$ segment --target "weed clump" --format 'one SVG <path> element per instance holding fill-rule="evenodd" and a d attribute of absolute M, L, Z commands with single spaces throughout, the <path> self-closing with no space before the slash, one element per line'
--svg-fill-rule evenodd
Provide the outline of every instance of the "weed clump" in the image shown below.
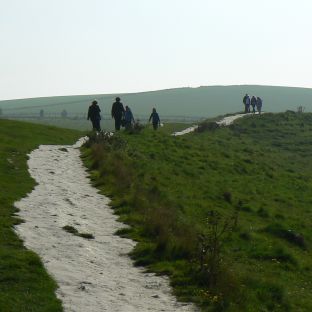
<path fill-rule="evenodd" d="M 79 236 L 86 239 L 94 239 L 95 238 L 93 234 L 89 233 L 79 233 L 78 236 Z"/>
<path fill-rule="evenodd" d="M 266 311 L 283 311 L 287 312 L 292 310 L 291 309 L 288 301 L 287 294 L 284 287 L 274 281 L 268 280 L 262 282 L 256 281 L 251 277 L 246 280 L 246 285 L 251 289 L 257 289 L 256 293 L 258 300 L 264 304 Z M 254 306 L 250 311 L 254 310 Z"/>
<path fill-rule="evenodd" d="M 110 132 L 105 132 L 103 131 L 98 133 L 94 132 L 89 133 L 88 136 L 89 139 L 84 143 L 84 146 L 88 148 L 92 147 L 95 145 L 101 144 L 105 149 L 124 149 L 126 146 L 126 141 L 119 136 Z"/>
<path fill-rule="evenodd" d="M 87 239 L 92 239 L 96 238 L 91 234 L 87 233 L 79 233 L 79 232 L 76 228 L 72 226 L 67 225 L 63 227 L 63 231 L 64 229 L 65 231 L 74 235 L 77 236 Z"/>
<path fill-rule="evenodd" d="M 280 246 L 273 248 L 262 248 L 260 247 L 252 252 L 251 255 L 252 258 L 266 261 L 270 261 L 278 263 L 288 263 L 296 266 L 297 265 L 297 261 L 294 256 L 290 253 L 284 248 Z"/>
<path fill-rule="evenodd" d="M 136 120 L 132 126 L 133 127 L 131 127 L 127 129 L 126 128 L 126 133 L 131 134 L 138 134 L 142 132 L 143 129 L 144 131 L 145 126 L 140 123 L 140 120 Z"/>
<path fill-rule="evenodd" d="M 64 152 L 68 152 L 68 149 L 66 148 L 59 148 L 60 151 Z"/>
<path fill-rule="evenodd" d="M 116 235 L 121 236 L 119 237 L 129 238 L 131 237 L 129 237 L 132 232 L 132 229 L 127 227 L 123 228 L 122 228 L 116 231 L 115 234 Z"/>

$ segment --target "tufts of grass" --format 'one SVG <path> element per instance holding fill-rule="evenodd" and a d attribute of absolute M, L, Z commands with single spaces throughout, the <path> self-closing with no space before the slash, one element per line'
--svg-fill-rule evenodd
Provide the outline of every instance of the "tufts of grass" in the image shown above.
<path fill-rule="evenodd" d="M 281 312 L 286 311 L 284 312 L 292 311 L 292 309 L 284 286 L 270 279 L 269 278 L 260 283 L 251 277 L 246 279 L 246 287 L 257 290 L 254 295 L 256 299 L 262 302 L 263 309 L 267 311 L 277 311 Z M 248 307 L 250 311 L 254 310 L 254 307 Z"/>
<path fill-rule="evenodd" d="M 66 148 L 60 148 L 59 150 L 63 152 L 68 152 L 68 149 Z"/>
<path fill-rule="evenodd" d="M 79 236 L 86 239 L 94 239 L 95 238 L 93 234 L 87 233 L 79 233 L 78 236 Z"/>
<path fill-rule="evenodd" d="M 79 233 L 77 229 L 72 226 L 67 225 L 63 227 L 63 231 L 64 230 L 69 233 L 76 235 L 78 235 L 78 233 Z"/>
<path fill-rule="evenodd" d="M 290 253 L 284 248 L 280 246 L 279 247 L 269 248 L 264 248 L 262 249 L 258 247 L 251 253 L 251 257 L 256 259 L 275 262 L 278 263 L 288 263 L 296 266 L 299 264 L 298 263 L 294 256 Z"/>
<path fill-rule="evenodd" d="M 264 231 L 277 237 L 285 240 L 292 244 L 304 249 L 308 248 L 305 240 L 302 234 L 300 234 L 295 231 L 294 230 L 285 228 L 282 224 L 278 223 L 274 223 L 267 226 L 264 230 Z"/>
<path fill-rule="evenodd" d="M 92 235 L 94 234 L 84 233 L 80 233 L 77 229 L 72 226 L 67 225 L 63 227 L 63 231 L 64 229 L 65 231 L 74 235 L 80 237 L 87 239 L 92 239 L 96 238 Z"/>

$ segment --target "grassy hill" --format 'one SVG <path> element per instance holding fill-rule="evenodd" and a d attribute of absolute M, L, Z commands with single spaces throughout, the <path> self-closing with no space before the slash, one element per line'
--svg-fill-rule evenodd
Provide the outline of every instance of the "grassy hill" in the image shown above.
<path fill-rule="evenodd" d="M 148 269 L 163 274 L 168 274 L 176 293 L 182 299 L 195 301 L 205 311 L 312 311 L 312 260 L 311 256 L 312 238 L 311 222 L 312 204 L 311 196 L 312 192 L 312 114 L 288 113 L 246 117 L 227 128 L 206 127 L 207 131 L 191 134 L 181 137 L 171 137 L 164 128 L 157 132 L 147 129 L 135 134 L 120 133 L 113 137 L 92 138 L 84 151 L 85 162 L 92 171 L 92 177 L 96 186 L 113 198 L 112 206 L 122 221 L 132 226 L 119 232 L 120 236 L 133 237 L 138 242 L 132 255 L 138 265 L 146 265 Z"/>
<path fill-rule="evenodd" d="M 27 154 L 41 144 L 69 144 L 74 142 L 77 138 L 81 136 L 81 132 L 14 121 L 0 120 L 0 236 L 0 311 L 7 312 L 35 311 L 38 312 L 53 312 L 62 311 L 61 303 L 56 297 L 54 292 L 56 287 L 55 283 L 46 272 L 38 256 L 24 247 L 22 241 L 18 238 L 13 230 L 13 226 L 21 221 L 14 216 L 15 210 L 13 203 L 25 196 L 34 187 L 35 182 L 29 175 L 27 168 Z"/>
<path fill-rule="evenodd" d="M 191 120 L 202 117 L 212 117 L 223 114 L 237 112 L 242 110 L 242 99 L 245 93 L 262 97 L 264 102 L 263 111 L 276 112 L 282 112 L 288 110 L 297 110 L 297 106 L 304 106 L 308 112 L 312 111 L 312 89 L 268 86 L 211 86 L 207 87 L 169 89 L 150 92 L 146 92 L 125 94 L 118 94 L 122 99 L 123 103 L 130 106 L 133 112 L 135 117 L 143 119 L 150 114 L 153 107 L 157 108 L 161 118 L 171 116 L 175 116 L 174 121 L 181 121 L 183 116 L 187 118 L 192 117 Z M 60 117 L 62 111 L 65 109 L 71 117 L 85 117 L 89 104 L 94 98 L 98 99 L 104 117 L 110 119 L 110 114 L 111 106 L 116 94 L 98 94 L 96 95 L 68 96 L 26 99 L 5 101 L 0 101 L 0 107 L 4 115 L 9 114 L 27 114 L 39 116 L 40 109 L 43 109 L 46 116 L 55 116 Z M 86 121 L 78 125 L 69 120 L 56 123 L 70 127 L 80 126 L 79 128 L 90 129 L 90 124 Z M 111 121 L 104 121 L 104 124 L 107 129 L 112 127 Z"/>

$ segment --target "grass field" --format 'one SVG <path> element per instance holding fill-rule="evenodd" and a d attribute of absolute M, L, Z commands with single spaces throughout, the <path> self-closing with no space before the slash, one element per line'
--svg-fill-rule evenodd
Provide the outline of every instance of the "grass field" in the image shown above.
<path fill-rule="evenodd" d="M 181 299 L 194 301 L 206 311 L 311 311 L 312 307 L 312 260 L 311 256 L 312 170 L 312 114 L 287 113 L 246 117 L 229 127 L 190 134 L 182 137 L 169 136 L 173 129 L 154 131 L 147 129 L 135 134 L 121 133 L 113 137 L 92 138 L 84 150 L 84 159 L 95 185 L 104 193 L 112 197 L 112 206 L 123 222 L 129 224 L 132 228 L 122 230 L 117 234 L 135 239 L 138 243 L 132 255 L 138 265 L 145 265 L 149 270 L 169 275 L 176 293 Z"/>
<path fill-rule="evenodd" d="M 56 288 L 56 284 L 46 272 L 38 256 L 24 247 L 22 242 L 16 235 L 13 230 L 14 225 L 22 221 L 14 216 L 15 210 L 13 203 L 25 196 L 35 186 L 35 182 L 30 176 L 27 170 L 27 154 L 41 144 L 71 144 L 82 135 L 81 132 L 20 122 L 4 120 L 0 120 L 0 236 L 0 312 L 53 312 L 62 311 L 61 303 L 56 297 L 54 292 Z"/>

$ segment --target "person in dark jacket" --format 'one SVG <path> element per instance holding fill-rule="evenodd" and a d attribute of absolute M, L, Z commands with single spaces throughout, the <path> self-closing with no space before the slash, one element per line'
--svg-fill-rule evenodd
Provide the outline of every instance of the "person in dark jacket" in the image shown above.
<path fill-rule="evenodd" d="M 158 130 L 157 129 L 160 124 L 160 119 L 158 113 L 157 113 L 155 108 L 153 108 L 152 112 L 149 119 L 149 123 L 152 119 L 152 123 L 154 130 Z"/>
<path fill-rule="evenodd" d="M 248 94 L 246 94 L 243 99 L 243 102 L 245 106 L 245 113 L 249 113 L 250 111 L 250 98 Z"/>
<path fill-rule="evenodd" d="M 136 122 L 135 121 L 131 110 L 128 106 L 125 106 L 125 111 L 124 115 L 125 123 L 125 129 L 128 130 L 132 128 L 132 123 Z"/>
<path fill-rule="evenodd" d="M 122 103 L 120 102 L 120 98 L 118 97 L 116 97 L 116 101 L 113 103 L 111 113 L 113 119 L 114 117 L 115 121 L 115 130 L 118 131 L 120 130 L 121 122 L 122 119 L 124 115 L 125 110 Z"/>
<path fill-rule="evenodd" d="M 100 124 L 101 116 L 100 118 L 100 113 L 101 111 L 96 100 L 95 99 L 89 107 L 88 111 L 88 115 L 87 119 L 92 121 L 93 130 L 100 131 L 101 131 Z"/>
<path fill-rule="evenodd" d="M 261 114 L 262 106 L 262 99 L 259 97 L 257 97 L 257 100 L 256 105 L 258 113 Z"/>
<path fill-rule="evenodd" d="M 255 107 L 256 109 L 257 98 L 254 96 L 252 96 L 251 100 L 251 104 L 253 111 L 251 112 L 255 113 L 256 112 Z"/>

